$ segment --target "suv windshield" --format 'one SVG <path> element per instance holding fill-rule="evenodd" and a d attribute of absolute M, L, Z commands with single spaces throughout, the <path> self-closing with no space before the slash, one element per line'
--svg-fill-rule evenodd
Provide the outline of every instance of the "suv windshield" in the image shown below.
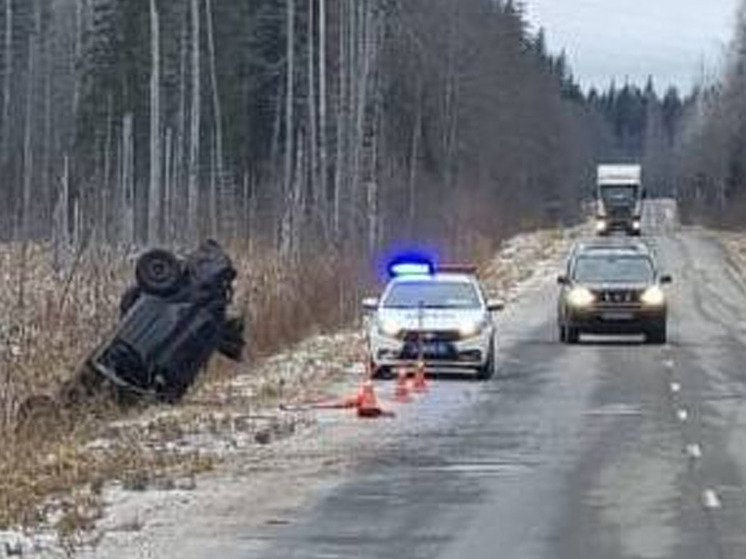
<path fill-rule="evenodd" d="M 610 205 L 629 205 L 634 203 L 637 198 L 638 186 L 634 184 L 626 185 L 604 186 L 600 188 L 602 198 L 604 203 Z"/>
<path fill-rule="evenodd" d="M 582 256 L 577 259 L 573 273 L 573 278 L 576 282 L 585 283 L 649 283 L 654 280 L 655 274 L 653 266 L 649 258 L 638 256 L 628 256 L 607 255 L 603 256 Z"/>
<path fill-rule="evenodd" d="M 383 308 L 416 308 L 421 305 L 426 308 L 478 308 L 482 305 L 477 291 L 473 285 L 460 282 L 418 282 L 401 283 L 393 285 L 383 303 Z"/>

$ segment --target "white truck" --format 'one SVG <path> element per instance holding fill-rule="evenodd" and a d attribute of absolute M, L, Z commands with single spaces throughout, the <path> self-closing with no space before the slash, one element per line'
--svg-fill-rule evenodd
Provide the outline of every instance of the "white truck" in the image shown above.
<path fill-rule="evenodd" d="M 641 232 L 641 222 L 643 199 L 646 197 L 642 182 L 642 167 L 638 164 L 600 164 L 597 169 L 597 211 L 596 230 L 599 235 L 607 235 L 619 230 L 633 236 L 639 236 Z"/>

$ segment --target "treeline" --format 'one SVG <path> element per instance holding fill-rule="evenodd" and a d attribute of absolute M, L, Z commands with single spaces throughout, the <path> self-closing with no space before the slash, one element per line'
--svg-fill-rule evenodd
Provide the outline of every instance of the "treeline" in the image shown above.
<path fill-rule="evenodd" d="M 743 226 L 746 222 L 746 3 L 739 12 L 734 39 L 730 46 L 727 64 L 722 76 L 716 83 L 703 85 L 699 91 L 685 131 L 681 138 L 679 164 L 677 170 L 682 200 L 691 217 L 712 220 L 717 223 Z"/>
<path fill-rule="evenodd" d="M 548 220 L 573 216 L 581 193 L 577 186 L 589 180 L 598 150 L 596 139 L 604 126 L 593 105 L 603 106 L 600 97 L 588 105 L 573 81 L 564 58 L 547 54 L 542 33 L 531 34 L 516 4 L 487 0 L 112 0 L 3 0 L 0 16 L 0 239 L 52 239 L 61 246 L 89 241 L 128 246 L 159 243 L 182 245 L 204 236 L 256 239 L 288 256 L 330 248 L 375 251 L 395 239 L 426 237 L 456 246 Z"/>
<path fill-rule="evenodd" d="M 606 126 L 600 129 L 598 140 L 602 159 L 610 162 L 617 161 L 641 162 L 644 166 L 645 180 L 649 190 L 656 195 L 675 195 L 677 182 L 676 175 L 679 140 L 684 129 L 686 120 L 697 97 L 689 95 L 682 97 L 677 88 L 669 87 L 661 94 L 650 78 L 644 87 L 627 83 L 619 88 L 614 82 L 605 90 L 590 89 L 587 95 L 587 102 L 592 109 L 602 115 Z"/>

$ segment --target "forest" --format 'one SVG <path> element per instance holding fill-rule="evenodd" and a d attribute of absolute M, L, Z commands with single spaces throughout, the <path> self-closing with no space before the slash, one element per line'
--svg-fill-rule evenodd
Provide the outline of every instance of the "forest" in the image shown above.
<path fill-rule="evenodd" d="M 564 57 L 547 53 L 543 32 L 531 32 L 518 3 L 486 0 L 250 0 L 4 0 L 0 25 L 0 161 L 3 204 L 0 208 L 0 238 L 52 242 L 56 252 L 96 243 L 128 249 L 157 244 L 183 246 L 205 237 L 249 240 L 288 260 L 325 251 L 372 255 L 394 241 L 427 239 L 467 253 L 477 242 L 494 242 L 513 230 L 575 215 L 580 191 L 576 186 L 591 178 L 602 118 L 576 86 Z"/>

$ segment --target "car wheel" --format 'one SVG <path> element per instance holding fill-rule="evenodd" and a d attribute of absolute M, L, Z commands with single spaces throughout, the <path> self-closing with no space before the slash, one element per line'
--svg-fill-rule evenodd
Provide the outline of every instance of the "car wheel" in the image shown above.
<path fill-rule="evenodd" d="M 142 255 L 137 261 L 135 273 L 138 285 L 142 291 L 159 296 L 167 296 L 176 291 L 183 276 L 182 265 L 174 254 L 162 249 L 153 249 Z"/>
<path fill-rule="evenodd" d="M 667 343 L 667 328 L 665 323 L 650 329 L 646 333 L 646 343 L 660 345 Z"/>
<path fill-rule="evenodd" d="M 578 328 L 572 327 L 566 327 L 565 333 L 566 339 L 566 343 L 571 344 L 578 344 L 580 337 L 580 332 Z"/>
<path fill-rule="evenodd" d="M 484 381 L 488 380 L 493 377 L 495 373 L 496 363 L 496 355 L 495 344 L 493 340 L 490 348 L 488 358 L 484 366 L 479 368 L 477 374 L 477 380 Z"/>
<path fill-rule="evenodd" d="M 381 366 L 377 367 L 371 361 L 370 367 L 371 375 L 372 379 L 377 380 L 384 380 L 393 378 L 392 371 L 390 367 Z"/>

